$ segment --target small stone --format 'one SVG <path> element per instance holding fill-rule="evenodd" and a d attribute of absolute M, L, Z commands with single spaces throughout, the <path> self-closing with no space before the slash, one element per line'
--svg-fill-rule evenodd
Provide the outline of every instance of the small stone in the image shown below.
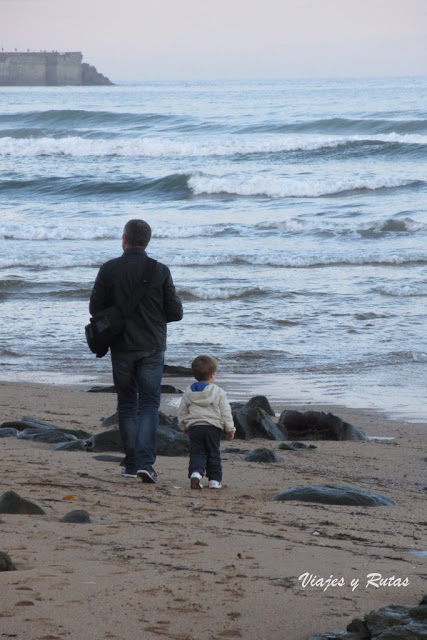
<path fill-rule="evenodd" d="M 264 448 L 257 448 L 245 456 L 245 460 L 250 462 L 267 463 L 272 463 L 279 462 L 280 460 L 276 453 L 270 449 Z"/>
<path fill-rule="evenodd" d="M 12 561 L 10 557 L 6 552 L 0 551 L 0 571 L 11 571 L 16 570 L 16 568 Z"/>
<path fill-rule="evenodd" d="M 91 523 L 90 514 L 85 510 L 73 510 L 64 515 L 60 522 L 69 523 Z"/>

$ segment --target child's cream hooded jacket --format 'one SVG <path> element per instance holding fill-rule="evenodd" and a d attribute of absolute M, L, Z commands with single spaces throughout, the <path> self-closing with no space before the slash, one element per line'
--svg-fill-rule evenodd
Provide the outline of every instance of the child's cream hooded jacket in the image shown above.
<path fill-rule="evenodd" d="M 230 406 L 227 399 L 226 394 L 223 389 L 210 382 L 202 391 L 192 391 L 190 385 L 185 391 L 182 397 L 178 412 L 178 420 L 179 428 L 183 431 L 187 431 L 192 425 L 212 425 L 221 429 L 228 433 L 235 433 L 235 428 Z"/>

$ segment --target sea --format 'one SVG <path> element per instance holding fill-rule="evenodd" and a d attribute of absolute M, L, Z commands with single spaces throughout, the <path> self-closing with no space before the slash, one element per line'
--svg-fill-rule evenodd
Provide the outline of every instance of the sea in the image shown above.
<path fill-rule="evenodd" d="M 427 355 L 426 334 L 427 268 L 427 77 L 378 78 L 120 83 L 111 87 L 0 87 L 0 380 L 86 385 L 111 381 L 110 358 L 96 359 L 87 348 L 83 329 L 89 319 L 88 300 L 100 264 L 121 254 L 121 232 L 128 218 L 146 219 L 154 230 L 148 253 L 169 266 L 184 307 L 184 320 L 169 325 L 167 364 L 189 366 L 196 354 L 207 353 L 219 358 L 218 381 L 231 385 L 233 400 L 261 393 L 288 406 L 341 405 L 369 409 L 414 422 L 427 420 Z"/>

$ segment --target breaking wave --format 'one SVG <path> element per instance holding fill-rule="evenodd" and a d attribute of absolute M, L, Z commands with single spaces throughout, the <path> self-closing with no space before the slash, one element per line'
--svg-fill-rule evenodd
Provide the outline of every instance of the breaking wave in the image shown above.
<path fill-rule="evenodd" d="M 252 236 L 256 234 L 270 235 L 276 237 L 281 234 L 294 235 L 315 235 L 344 236 L 351 235 L 366 238 L 375 238 L 392 234 L 413 234 L 427 230 L 427 224 L 406 217 L 366 222 L 336 222 L 331 220 L 310 222 L 302 219 L 293 219 L 281 221 L 265 222 L 254 224 L 222 223 L 199 225 L 160 226 L 153 229 L 153 238 L 162 239 L 178 239 Z M 85 225 L 69 225 L 65 224 L 45 225 L 24 225 L 0 224 L 0 237 L 6 240 L 63 241 L 90 241 L 115 240 L 121 237 L 122 227 L 117 225 L 108 226 L 94 225 L 89 223 Z"/>
<path fill-rule="evenodd" d="M 201 140 L 196 138 L 191 139 L 183 138 L 168 139 L 161 137 L 154 137 L 106 139 L 92 139 L 79 136 L 70 136 L 61 138 L 47 137 L 34 137 L 24 138 L 20 132 L 19 137 L 0 137 L 0 156 L 30 157 L 35 156 L 107 157 L 183 157 L 248 156 L 256 154 L 271 154 L 295 152 L 307 152 L 344 147 L 357 149 L 375 142 L 384 146 L 392 145 L 394 153 L 396 145 L 407 146 L 427 146 L 427 136 L 416 134 L 399 135 L 394 133 L 383 135 L 364 136 L 329 137 L 318 135 L 292 137 L 284 136 L 279 137 L 271 136 L 244 137 L 232 136 Z"/>
<path fill-rule="evenodd" d="M 245 176 L 237 177 L 230 176 L 224 177 L 215 177 L 200 175 L 193 175 L 189 181 L 189 185 L 195 194 L 202 194 L 219 195 L 223 194 L 243 196 L 260 196 L 276 198 L 291 197 L 318 197 L 358 191 L 373 191 L 381 189 L 391 189 L 420 186 L 424 184 L 424 181 L 398 177 L 348 178 L 334 181 L 298 180 L 274 178 L 267 178 L 256 176 L 249 177 Z"/>
<path fill-rule="evenodd" d="M 42 111 L 32 111 L 0 115 L 0 125 L 3 129 L 5 125 L 24 127 L 45 127 L 54 128 L 59 126 L 65 128 L 86 126 L 98 128 L 108 126 L 121 126 L 128 127 L 149 126 L 160 123 L 178 123 L 184 122 L 188 119 L 177 116 L 157 113 L 135 113 L 64 109 L 66 110 L 56 109 Z"/>
<path fill-rule="evenodd" d="M 276 125 L 274 124 L 262 124 L 239 128 L 240 133 L 256 132 L 265 133 L 309 133 L 313 132 L 318 133 L 329 133 L 380 134 L 418 134 L 427 133 L 427 119 L 422 118 L 418 119 L 392 119 L 370 118 L 360 119 L 340 118 L 336 117 L 332 118 L 321 119 Z"/>
<path fill-rule="evenodd" d="M 402 297 L 412 297 L 427 296 L 427 289 L 422 289 L 418 286 L 401 284 L 401 283 L 392 284 L 380 285 L 372 289 L 373 291 L 385 296 Z"/>
<path fill-rule="evenodd" d="M 168 264 L 178 266 L 191 267 L 195 266 L 242 265 L 252 265 L 285 268 L 311 268 L 357 266 L 397 266 L 418 264 L 420 265 L 427 264 L 426 254 L 399 255 L 385 256 L 364 254 L 344 257 L 313 255 L 289 256 L 280 254 L 256 255 L 233 254 L 233 256 L 227 255 L 205 254 L 188 256 L 176 254 L 169 259 Z"/>
<path fill-rule="evenodd" d="M 195 287 L 193 288 L 179 290 L 179 294 L 182 299 L 187 301 L 206 300 L 220 300 L 237 299 L 258 297 L 269 296 L 272 292 L 258 287 L 243 287 L 234 289 L 221 287 L 205 288 L 207 287 Z"/>

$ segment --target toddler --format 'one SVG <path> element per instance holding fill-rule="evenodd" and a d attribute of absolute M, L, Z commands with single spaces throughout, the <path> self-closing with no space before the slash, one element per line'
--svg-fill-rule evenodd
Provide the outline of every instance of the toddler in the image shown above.
<path fill-rule="evenodd" d="M 192 363 L 192 370 L 196 381 L 185 390 L 178 411 L 178 421 L 180 429 L 189 436 L 190 451 L 189 474 L 192 489 L 203 489 L 202 478 L 206 471 L 210 489 L 222 489 L 222 468 L 220 452 L 220 443 L 222 432 L 226 432 L 227 441 L 234 438 L 235 428 L 230 406 L 225 391 L 213 383 L 217 368 L 217 360 L 207 355 L 199 355 Z"/>

